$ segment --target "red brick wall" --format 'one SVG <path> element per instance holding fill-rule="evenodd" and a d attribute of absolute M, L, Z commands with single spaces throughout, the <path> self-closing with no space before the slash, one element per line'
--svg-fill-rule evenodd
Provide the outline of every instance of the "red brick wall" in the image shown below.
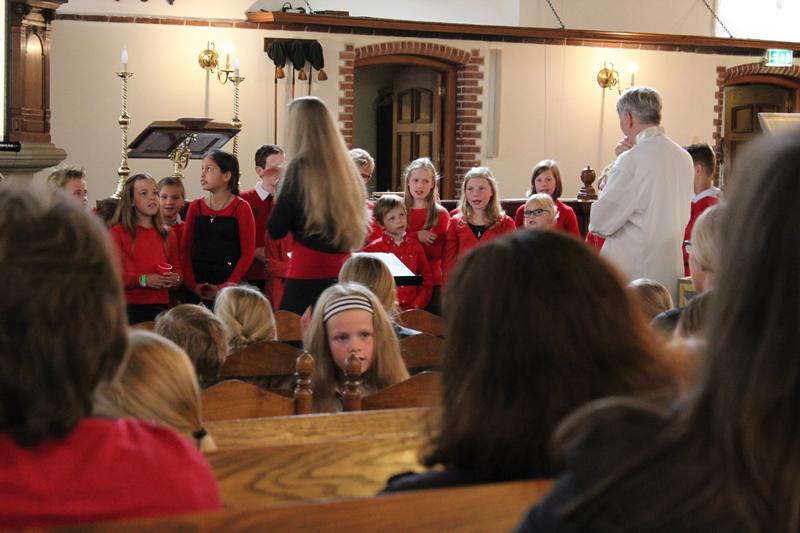
<path fill-rule="evenodd" d="M 414 41 L 394 41 L 356 47 L 351 43 L 346 44 L 339 56 L 339 118 L 342 134 L 348 146 L 352 148 L 353 138 L 354 75 L 354 65 L 356 60 L 397 54 L 414 55 L 433 58 L 453 64 L 457 67 L 456 108 L 456 187 L 458 191 L 461 179 L 467 170 L 480 163 L 483 96 L 481 81 L 485 77 L 482 71 L 484 60 L 478 49 L 467 51 L 435 43 Z"/>

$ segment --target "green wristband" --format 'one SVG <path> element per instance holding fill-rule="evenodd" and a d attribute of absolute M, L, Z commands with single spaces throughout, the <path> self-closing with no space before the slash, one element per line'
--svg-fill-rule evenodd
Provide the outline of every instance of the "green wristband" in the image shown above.
<path fill-rule="evenodd" d="M 147 286 L 147 281 L 146 274 L 142 274 L 141 276 L 140 274 L 139 282 L 141 287 L 146 288 Z"/>

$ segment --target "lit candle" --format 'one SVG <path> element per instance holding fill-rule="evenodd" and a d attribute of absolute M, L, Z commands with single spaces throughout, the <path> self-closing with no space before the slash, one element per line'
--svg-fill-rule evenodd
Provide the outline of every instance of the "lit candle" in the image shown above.
<path fill-rule="evenodd" d="M 235 57 L 234 60 L 233 64 L 235 72 L 235 76 L 239 78 L 240 61 L 238 57 Z"/>
<path fill-rule="evenodd" d="M 226 70 L 230 70 L 231 66 L 230 57 L 230 55 L 233 49 L 232 45 L 230 43 L 226 42 L 223 46 L 223 51 L 225 52 L 226 56 Z"/>
<path fill-rule="evenodd" d="M 637 63 L 631 63 L 628 68 L 628 69 L 631 74 L 631 86 L 632 88 L 635 84 L 635 74 L 639 71 L 639 67 Z"/>
<path fill-rule="evenodd" d="M 123 72 L 127 72 L 128 58 L 129 60 L 128 55 L 127 49 L 128 48 L 124 47 L 121 56 L 121 60 L 123 67 Z"/>

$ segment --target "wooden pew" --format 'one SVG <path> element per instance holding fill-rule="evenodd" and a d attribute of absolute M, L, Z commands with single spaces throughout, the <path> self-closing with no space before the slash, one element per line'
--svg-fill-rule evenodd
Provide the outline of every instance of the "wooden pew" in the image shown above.
<path fill-rule="evenodd" d="M 201 391 L 203 421 L 207 421 L 275 416 L 283 416 L 295 414 L 308 414 L 312 413 L 313 395 L 310 377 L 315 364 L 310 354 L 303 352 L 296 359 L 296 370 L 299 377 L 293 395 L 284 395 L 260 389 L 254 385 L 237 380 L 224 381 Z"/>
<path fill-rule="evenodd" d="M 345 530 L 363 533 L 377 532 L 388 533 L 455 531 L 466 533 L 489 533 L 510 531 L 521 519 L 527 510 L 546 495 L 553 483 L 549 480 L 530 480 L 413 492 L 326 503 L 285 505 L 264 509 L 148 519 L 117 523 L 69 528 L 73 532 L 99 533 L 103 532 L 142 533 L 169 531 L 218 532 L 234 533 L 256 531 L 298 531 L 337 532 Z"/>
<path fill-rule="evenodd" d="M 283 310 L 279 310 L 274 313 L 277 335 L 277 339 L 284 342 L 293 341 L 302 341 L 301 317 L 298 315 L 289 311 Z"/>
<path fill-rule="evenodd" d="M 226 420 L 206 423 L 205 427 L 213 437 L 219 449 L 242 448 L 249 448 L 288 444 L 304 444 L 370 436 L 398 436 L 424 433 L 429 408 L 409 408 L 351 412 L 347 413 L 302 415 L 240 420 Z"/>
<path fill-rule="evenodd" d="M 355 354 L 350 354 L 345 361 L 345 389 L 342 395 L 343 411 L 354 411 L 378 409 L 395 409 L 417 407 L 431 407 L 438 403 L 441 392 L 441 377 L 440 372 L 424 372 L 415 375 L 406 380 L 364 397 L 361 385 L 361 362 Z"/>
<path fill-rule="evenodd" d="M 429 334 L 424 333 L 422 334 L 410 336 L 400 340 L 401 355 L 409 371 L 417 369 L 428 369 L 441 367 L 444 347 L 444 342 L 442 338 Z"/>
<path fill-rule="evenodd" d="M 279 341 L 260 341 L 252 344 L 227 356 L 220 371 L 220 378 L 259 377 L 289 375 L 295 372 L 297 358 L 304 352 L 300 349 Z"/>
<path fill-rule="evenodd" d="M 402 325 L 408 328 L 439 337 L 444 337 L 445 331 L 444 321 L 440 316 L 421 309 L 414 309 L 401 312 L 397 317 L 397 322 Z"/>
<path fill-rule="evenodd" d="M 397 473 L 421 468 L 417 459 L 417 451 L 425 438 L 421 435 L 392 435 L 387 437 L 370 437 L 303 444 L 222 450 L 206 455 L 218 480 L 225 508 L 231 510 L 268 506 L 280 503 L 328 499 L 336 499 L 372 496 L 384 487 L 387 479 Z"/>

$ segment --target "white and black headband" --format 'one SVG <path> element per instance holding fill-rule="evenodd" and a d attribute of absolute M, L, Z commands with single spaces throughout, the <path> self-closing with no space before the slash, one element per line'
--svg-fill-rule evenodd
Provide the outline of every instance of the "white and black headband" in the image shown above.
<path fill-rule="evenodd" d="M 372 303 L 366 296 L 356 294 L 342 296 L 328 303 L 325 307 L 323 313 L 323 322 L 327 322 L 332 316 L 347 310 L 363 310 L 368 312 L 374 314 Z"/>

